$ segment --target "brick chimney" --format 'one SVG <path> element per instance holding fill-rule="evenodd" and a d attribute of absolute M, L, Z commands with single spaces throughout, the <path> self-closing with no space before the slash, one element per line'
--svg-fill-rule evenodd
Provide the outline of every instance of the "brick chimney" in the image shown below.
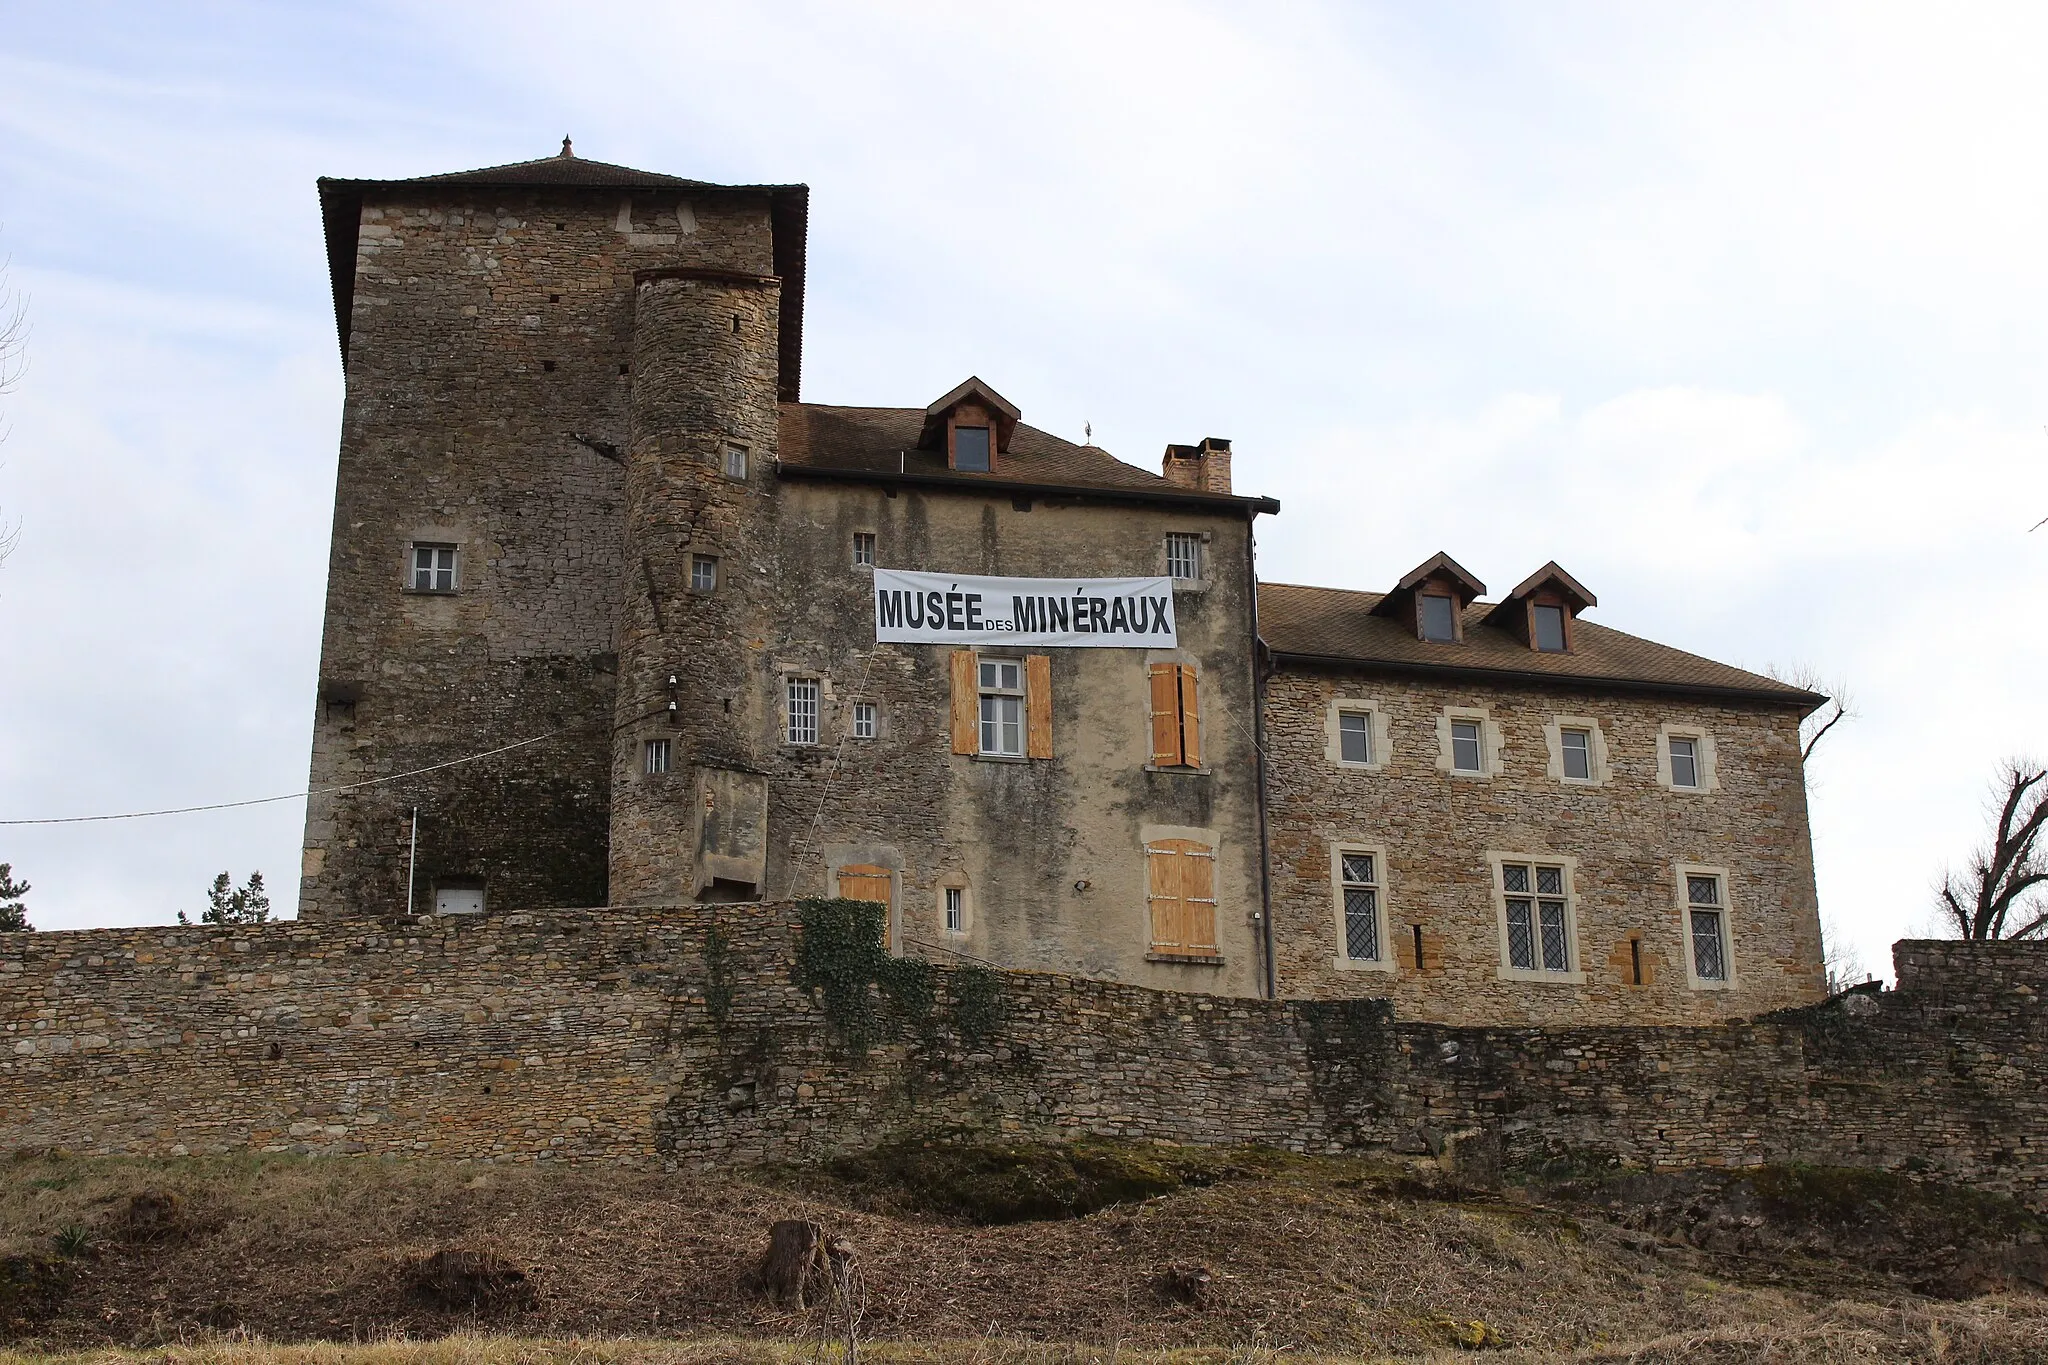
<path fill-rule="evenodd" d="M 1203 439 L 1199 446 L 1168 445 L 1162 461 L 1162 475 L 1171 484 L 1194 491 L 1224 494 L 1231 493 L 1231 447 L 1229 439 L 1210 437 Z"/>

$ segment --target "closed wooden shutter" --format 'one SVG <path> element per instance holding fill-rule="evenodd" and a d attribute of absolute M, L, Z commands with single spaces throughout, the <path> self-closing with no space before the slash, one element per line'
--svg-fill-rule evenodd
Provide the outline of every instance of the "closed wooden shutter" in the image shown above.
<path fill-rule="evenodd" d="M 1178 697 L 1182 747 L 1182 762 L 1189 767 L 1199 767 L 1202 761 L 1201 754 L 1199 711 L 1197 687 L 1197 669 L 1192 665 L 1183 664 L 1178 666 Z"/>
<path fill-rule="evenodd" d="M 1147 844 L 1148 900 L 1151 923 L 1151 948 L 1156 952 L 1183 955 L 1215 956 L 1218 951 L 1216 939 L 1216 909 L 1213 848 L 1194 841 L 1168 838 Z"/>
<path fill-rule="evenodd" d="M 1169 663 L 1153 663 L 1150 667 L 1150 715 L 1152 762 L 1155 766 L 1180 766 L 1183 762 L 1181 739 L 1178 675 L 1179 664 Z"/>
<path fill-rule="evenodd" d="M 893 916 L 890 912 L 893 881 L 889 869 L 874 865 L 857 864 L 840 867 L 837 874 L 838 895 L 845 899 L 876 902 L 884 905 L 883 928 L 883 943 L 893 949 Z"/>
<path fill-rule="evenodd" d="M 971 755 L 979 753 L 979 734 L 978 694 L 975 653 L 971 650 L 956 650 L 950 658 L 951 708 L 951 740 L 953 753 Z"/>
<path fill-rule="evenodd" d="M 1027 731 L 1026 738 L 1028 757 L 1035 759 L 1048 759 L 1054 757 L 1050 656 L 1032 655 L 1025 658 L 1025 676 Z"/>

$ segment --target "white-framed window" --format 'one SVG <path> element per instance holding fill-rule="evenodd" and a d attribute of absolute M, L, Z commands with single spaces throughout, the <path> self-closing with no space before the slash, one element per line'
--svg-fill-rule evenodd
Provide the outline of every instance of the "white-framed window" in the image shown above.
<path fill-rule="evenodd" d="M 1380 846 L 1336 842 L 1331 849 L 1331 873 L 1338 948 L 1335 964 L 1339 969 L 1393 970 L 1395 963 L 1387 916 L 1385 852 Z"/>
<path fill-rule="evenodd" d="M 692 556 L 691 564 L 690 585 L 692 592 L 707 593 L 714 591 L 717 585 L 718 558 L 714 556 L 697 554 Z"/>
<path fill-rule="evenodd" d="M 414 543 L 411 548 L 411 568 L 410 585 L 413 591 L 450 593 L 456 590 L 457 546 L 450 544 Z"/>
<path fill-rule="evenodd" d="M 1607 748 L 1602 728 L 1596 719 L 1577 716 L 1556 716 L 1545 723 L 1544 733 L 1548 754 L 1548 777 L 1567 785 L 1603 785 L 1610 776 Z"/>
<path fill-rule="evenodd" d="M 949 885 L 941 888 L 941 905 L 943 929 L 948 935 L 961 936 L 966 934 L 968 929 L 968 889 L 959 885 Z"/>
<path fill-rule="evenodd" d="M 854 532 L 852 536 L 852 563 L 857 567 L 873 567 L 876 563 L 877 536 L 872 532 Z"/>
<path fill-rule="evenodd" d="M 1659 784 L 1672 791 L 1700 793 L 1711 792 L 1719 786 L 1713 737 L 1697 727 L 1666 724 L 1659 731 L 1657 760 Z"/>
<path fill-rule="evenodd" d="M 644 746 L 644 772 L 649 775 L 663 775 L 670 771 L 670 742 L 667 738 L 647 740 Z"/>
<path fill-rule="evenodd" d="M 870 702 L 855 702 L 852 708 L 852 737 L 856 739 L 869 740 L 877 738 L 879 725 L 878 704 Z"/>
<path fill-rule="evenodd" d="M 1439 747 L 1437 766 L 1442 771 L 1460 777 L 1491 777 L 1499 773 L 1502 742 L 1501 732 L 1485 708 L 1446 707 L 1437 720 Z"/>
<path fill-rule="evenodd" d="M 1575 863 L 1570 857 L 1503 854 L 1490 854 L 1499 922 L 1502 976 L 1514 979 L 1576 983 L 1584 980 L 1578 957 L 1576 922 Z"/>
<path fill-rule="evenodd" d="M 1177 581 L 1196 582 L 1201 580 L 1202 536 L 1192 533 L 1168 533 L 1165 538 L 1168 577 Z"/>
<path fill-rule="evenodd" d="M 1731 922 L 1728 892 L 1729 877 L 1726 869 L 1681 864 L 1676 870 L 1677 890 L 1685 943 L 1688 984 L 1695 989 L 1729 989 L 1734 983 Z"/>
<path fill-rule="evenodd" d="M 1388 717 L 1378 700 L 1338 696 L 1327 702 L 1325 722 L 1326 759 L 1337 766 L 1374 770 L 1384 769 L 1391 750 Z"/>
<path fill-rule="evenodd" d="M 737 480 L 744 480 L 748 475 L 749 452 L 746 446 L 735 443 L 727 443 L 724 448 L 722 469 L 726 477 Z"/>
<path fill-rule="evenodd" d="M 786 680 L 786 743 L 793 745 L 816 745 L 819 741 L 820 685 L 818 678 L 791 677 Z"/>
<path fill-rule="evenodd" d="M 1023 662 L 1019 659 L 985 657 L 977 659 L 979 702 L 979 752 L 987 756 L 1022 757 L 1025 751 Z"/>

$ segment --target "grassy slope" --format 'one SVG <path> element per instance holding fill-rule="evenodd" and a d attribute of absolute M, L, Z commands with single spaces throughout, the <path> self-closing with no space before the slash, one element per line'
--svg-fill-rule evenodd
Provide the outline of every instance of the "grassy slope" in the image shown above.
<path fill-rule="evenodd" d="M 1261 1360 L 1273 1351 L 1369 1358 L 1448 1351 L 1458 1324 L 1480 1320 L 1512 1347 L 1491 1359 L 1887 1361 L 2048 1360 L 2048 1302 L 2030 1298 L 1935 1304 L 1847 1265 L 1832 1290 L 1811 1264 L 1798 1281 L 1819 1293 L 1740 1282 L 1682 1250 L 1633 1250 L 1611 1224 L 1510 1202 L 1464 1204 L 1422 1197 L 1388 1171 L 1362 1162 L 1253 1156 L 1215 1183 L 1062 1221 L 979 1226 L 886 1210 L 903 1202 L 811 1182 L 807 1193 L 733 1177 L 348 1161 L 201 1159 L 173 1162 L 35 1159 L 0 1166 L 0 1251 L 46 1253 L 67 1224 L 96 1230 L 97 1245 L 55 1315 L 18 1325 L 46 1350 L 204 1341 L 226 1331 L 278 1341 L 444 1338 L 424 1345 L 256 1348 L 224 1341 L 148 1352 L 151 1364 L 506 1365 L 571 1362 L 811 1359 L 774 1344 L 802 1339 L 816 1324 L 752 1297 L 741 1284 L 775 1218 L 814 1217 L 858 1244 L 867 1292 L 866 1332 L 906 1344 L 873 1350 L 874 1361 L 1156 1361 L 1160 1351 L 1217 1348 L 1174 1360 Z M 435 1310 L 406 1292 L 405 1262 L 445 1245 L 488 1248 L 532 1271 L 536 1300 L 486 1317 Z M 123 1244 L 114 1232 L 130 1194 L 155 1189 L 181 1193 L 191 1233 L 154 1244 Z M 1199 1308 L 1170 1301 L 1153 1287 L 1165 1266 L 1206 1264 L 1216 1277 Z"/>

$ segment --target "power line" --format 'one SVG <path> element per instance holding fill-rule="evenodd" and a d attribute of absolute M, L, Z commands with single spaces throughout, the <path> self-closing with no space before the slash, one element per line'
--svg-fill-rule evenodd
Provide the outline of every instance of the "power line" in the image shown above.
<path fill-rule="evenodd" d="M 582 727 L 567 726 L 504 746 L 402 773 L 358 782 L 269 797 L 188 807 L 116 814 L 34 819 L 0 819 L 0 826 L 53 825 L 124 820 L 203 812 L 260 805 L 356 790 L 394 782 L 484 759 L 532 745 Z"/>

